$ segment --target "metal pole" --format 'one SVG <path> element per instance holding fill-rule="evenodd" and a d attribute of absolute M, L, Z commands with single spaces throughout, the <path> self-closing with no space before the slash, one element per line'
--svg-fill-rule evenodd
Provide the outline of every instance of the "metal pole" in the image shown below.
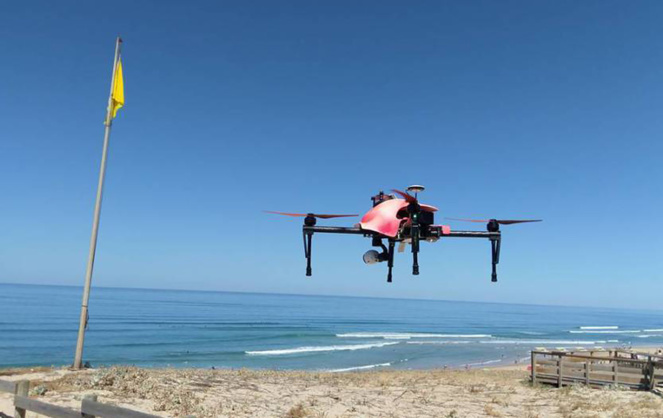
<path fill-rule="evenodd" d="M 111 85 L 107 112 L 105 122 L 105 130 L 102 155 L 97 192 L 91 236 L 82 303 L 75 357 L 73 367 L 77 369 L 82 368 L 82 360 L 85 331 L 87 325 L 89 297 L 95 257 L 103 190 L 105 175 L 110 133 L 112 124 L 112 96 L 115 80 L 116 69 L 119 57 L 122 40 L 118 36 L 116 44 Z"/>

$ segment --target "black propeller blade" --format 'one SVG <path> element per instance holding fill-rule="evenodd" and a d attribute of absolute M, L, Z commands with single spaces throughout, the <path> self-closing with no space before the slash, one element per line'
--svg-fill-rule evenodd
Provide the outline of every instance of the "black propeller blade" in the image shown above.
<path fill-rule="evenodd" d="M 447 217 L 446 219 L 458 221 L 470 222 L 481 223 L 496 222 L 501 225 L 506 225 L 522 223 L 539 222 L 543 221 L 541 219 L 523 220 L 510 220 L 490 219 L 482 220 L 474 219 L 452 218 Z"/>
<path fill-rule="evenodd" d="M 326 214 L 304 213 L 289 213 L 273 211 L 264 211 L 267 213 L 277 214 L 286 216 L 297 217 L 307 217 L 309 216 L 322 219 L 326 219 L 346 217 L 353 217 L 360 216 L 357 214 Z"/>

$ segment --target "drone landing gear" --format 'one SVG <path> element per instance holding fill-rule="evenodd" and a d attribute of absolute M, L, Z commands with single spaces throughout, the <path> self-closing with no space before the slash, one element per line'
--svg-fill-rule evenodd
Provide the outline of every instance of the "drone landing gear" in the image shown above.
<path fill-rule="evenodd" d="M 388 257 L 388 269 L 387 282 L 390 283 L 392 282 L 392 273 L 393 265 L 394 253 L 395 241 L 393 240 L 389 240 Z"/>
<path fill-rule="evenodd" d="M 393 263 L 395 246 L 395 242 L 392 238 L 388 240 L 388 247 L 385 246 L 382 241 L 382 238 L 377 237 L 373 237 L 372 246 L 382 248 L 382 252 L 375 258 L 375 262 L 380 262 L 387 261 L 388 269 L 387 280 L 388 284 L 392 282 L 392 275 Z M 372 250 L 373 253 L 377 253 L 376 252 Z M 372 265 L 373 261 L 370 262 Z"/>
<path fill-rule="evenodd" d="M 307 260 L 306 272 L 306 276 L 312 276 L 311 259 L 311 253 L 313 232 L 304 232 L 303 236 L 304 244 L 305 256 Z"/>
<path fill-rule="evenodd" d="M 306 272 L 306 276 L 312 276 L 311 260 L 312 252 L 311 254 L 312 247 L 312 243 L 313 231 L 303 230 L 304 246 L 305 256 L 307 260 Z M 304 221 L 304 225 L 310 227 L 314 227 L 317 222 L 316 218 L 310 214 L 306 216 Z"/>
<path fill-rule="evenodd" d="M 497 282 L 497 276 L 496 267 L 499 262 L 500 252 L 501 241 L 500 237 L 498 238 L 490 238 L 491 243 L 492 267 L 492 271 L 491 282 Z"/>
<path fill-rule="evenodd" d="M 495 236 L 490 236 L 491 248 L 491 253 L 492 269 L 491 282 L 497 282 L 497 276 L 496 267 L 499 262 L 500 252 L 501 239 L 501 235 Z M 496 219 L 491 219 L 486 225 L 488 233 L 500 233 L 500 224 Z"/>
<path fill-rule="evenodd" d="M 304 221 L 303 231 L 302 229 L 305 256 L 307 261 L 306 272 L 306 276 L 312 276 L 311 260 L 312 256 L 312 238 L 315 233 L 323 233 L 346 234 L 362 235 L 366 236 L 366 233 L 358 227 L 340 227 L 316 226 L 316 220 L 315 215 L 309 214 Z M 324 216 L 331 216 L 335 217 L 339 215 L 326 215 Z"/>
<path fill-rule="evenodd" d="M 412 243 L 411 241 L 413 259 L 412 272 L 413 275 L 419 275 L 419 271 L 418 258 L 419 246 L 418 227 L 413 225 L 412 230 Z"/>

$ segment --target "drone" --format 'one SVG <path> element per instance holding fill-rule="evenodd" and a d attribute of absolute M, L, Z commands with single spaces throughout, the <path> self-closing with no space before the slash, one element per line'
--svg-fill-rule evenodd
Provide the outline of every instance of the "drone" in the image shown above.
<path fill-rule="evenodd" d="M 501 236 L 500 226 L 522 223 L 541 222 L 542 219 L 517 220 L 489 219 L 485 220 L 471 219 L 445 218 L 452 220 L 486 224 L 486 231 L 469 231 L 453 230 L 448 225 L 435 225 L 434 214 L 438 211 L 436 207 L 420 203 L 417 195 L 425 190 L 424 186 L 413 185 L 406 188 L 407 192 L 393 189 L 394 194 L 387 194 L 382 191 L 371 198 L 373 206 L 362 218 L 361 222 L 351 227 L 317 226 L 317 220 L 360 216 L 356 214 L 337 214 L 293 213 L 265 211 L 269 213 L 294 217 L 304 217 L 303 233 L 304 251 L 306 261 L 306 276 L 311 276 L 312 240 L 315 233 L 349 234 L 360 235 L 372 239 L 372 247 L 379 247 L 382 251 L 370 250 L 363 255 L 363 261 L 367 264 L 386 262 L 388 267 L 387 282 L 391 283 L 395 246 L 399 244 L 398 252 L 404 252 L 406 245 L 410 245 L 413 259 L 412 266 L 412 275 L 419 275 L 418 255 L 421 241 L 433 243 L 445 238 L 487 238 L 491 244 L 492 273 L 491 282 L 497 282 L 497 266 L 500 258 Z"/>

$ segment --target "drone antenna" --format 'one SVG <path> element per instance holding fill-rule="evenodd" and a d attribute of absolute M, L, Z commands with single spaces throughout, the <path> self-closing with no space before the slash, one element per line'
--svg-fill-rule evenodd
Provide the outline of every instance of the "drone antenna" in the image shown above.
<path fill-rule="evenodd" d="M 425 187 L 421 185 L 412 185 L 406 188 L 406 190 L 409 192 L 413 192 L 414 194 L 415 200 L 418 196 L 418 192 L 422 192 L 425 190 Z"/>

